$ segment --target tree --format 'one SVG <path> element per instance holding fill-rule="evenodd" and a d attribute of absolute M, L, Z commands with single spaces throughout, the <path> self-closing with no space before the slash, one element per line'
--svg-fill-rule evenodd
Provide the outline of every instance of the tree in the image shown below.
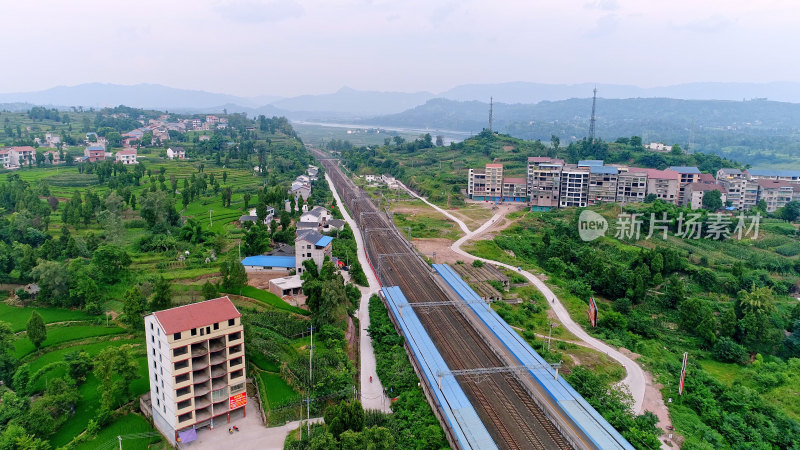
<path fill-rule="evenodd" d="M 11 326 L 8 322 L 0 321 L 0 379 L 7 385 L 11 385 L 16 363 L 14 355 L 14 343 L 16 337 Z"/>
<path fill-rule="evenodd" d="M 54 261 L 41 261 L 37 266 L 32 269 L 31 274 L 38 284 L 40 288 L 40 298 L 52 304 L 62 305 L 66 305 L 69 295 L 69 273 L 61 263 Z"/>
<path fill-rule="evenodd" d="M 241 292 L 241 288 L 247 285 L 248 278 L 244 267 L 235 255 L 233 253 L 227 260 L 222 263 L 221 270 L 222 279 L 221 284 L 222 289 L 228 292 Z"/>
<path fill-rule="evenodd" d="M 219 296 L 219 289 L 217 285 L 207 280 L 202 287 L 202 294 L 205 300 L 208 300 L 216 298 Z"/>
<path fill-rule="evenodd" d="M 153 293 L 150 305 L 150 310 L 156 311 L 171 308 L 172 302 L 171 283 L 162 276 L 159 277 L 154 284 Z"/>
<path fill-rule="evenodd" d="M 27 323 L 26 327 L 28 339 L 33 343 L 37 351 L 38 351 L 43 341 L 45 341 L 47 336 L 47 332 L 45 324 L 41 316 L 38 311 L 34 311 Z"/>
<path fill-rule="evenodd" d="M 143 323 L 142 315 L 146 312 L 147 304 L 147 300 L 138 286 L 134 286 L 127 290 L 123 297 L 123 321 L 133 328 L 141 327 Z"/>
<path fill-rule="evenodd" d="M 358 432 L 362 430 L 364 426 L 364 411 L 360 402 L 356 400 L 350 403 L 342 402 L 337 405 L 327 408 L 324 415 L 324 419 L 329 431 L 336 437 L 337 437 L 347 430 Z"/>
<path fill-rule="evenodd" d="M 249 202 L 251 198 L 251 194 L 248 192 L 247 192 L 243 195 L 244 205 L 244 209 L 248 209 L 249 207 Z"/>
<path fill-rule="evenodd" d="M 164 191 L 156 191 L 143 194 L 140 206 L 140 215 L 147 223 L 150 228 L 173 226 L 177 225 L 178 221 L 181 218 L 175 210 L 172 200 Z"/>
<path fill-rule="evenodd" d="M 685 287 L 683 281 L 674 273 L 668 280 L 665 288 L 665 292 L 663 296 L 664 302 L 667 307 L 674 307 L 680 304 L 684 299 L 686 294 L 685 291 Z"/>
<path fill-rule="evenodd" d="M 209 231 L 203 231 L 201 223 L 194 219 L 189 218 L 181 229 L 179 234 L 179 238 L 192 244 L 199 244 L 204 242 L 212 237 L 214 233 Z"/>
<path fill-rule="evenodd" d="M 716 211 L 722 208 L 723 204 L 721 198 L 721 192 L 718 190 L 712 190 L 707 192 L 703 195 L 702 204 L 703 208 L 710 211 Z"/>
<path fill-rule="evenodd" d="M 119 347 L 109 347 L 100 352 L 95 360 L 94 373 L 101 383 L 98 389 L 101 395 L 101 408 L 111 411 L 115 405 L 115 400 L 128 400 L 131 382 L 138 377 L 138 362 L 131 345 L 127 344 Z M 121 398 L 115 398 L 121 394 Z"/>
<path fill-rule="evenodd" d="M 80 350 L 75 350 L 64 355 L 64 359 L 67 363 L 69 376 L 79 385 L 83 383 L 93 367 L 92 358 L 87 352 Z"/>
<path fill-rule="evenodd" d="M 362 432 L 366 445 L 364 448 L 367 450 L 392 450 L 397 448 L 395 438 L 391 431 L 385 427 L 372 426 L 374 427 L 367 428 Z"/>
<path fill-rule="evenodd" d="M 778 212 L 779 217 L 790 222 L 794 222 L 800 218 L 800 201 L 793 200 L 789 202 L 782 208 Z"/>
<path fill-rule="evenodd" d="M 103 244 L 94 251 L 92 258 L 92 264 L 95 269 L 95 273 L 101 282 L 112 283 L 121 280 L 128 272 L 128 268 L 132 262 L 130 257 L 124 249 L 110 244 Z"/>

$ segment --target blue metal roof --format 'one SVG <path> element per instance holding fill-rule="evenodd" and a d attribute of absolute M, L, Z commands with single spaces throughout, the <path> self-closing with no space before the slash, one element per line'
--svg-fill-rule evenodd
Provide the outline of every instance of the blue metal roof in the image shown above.
<path fill-rule="evenodd" d="M 604 162 L 603 160 L 579 160 L 578 162 L 578 166 L 603 166 Z"/>
<path fill-rule="evenodd" d="M 529 371 L 564 414 L 571 418 L 597 448 L 608 449 L 614 448 L 632 450 L 633 448 L 596 410 L 561 377 L 555 380 L 555 372 L 547 362 L 516 332 L 495 312 L 486 304 L 476 303 L 481 299 L 449 265 L 433 265 L 433 267 L 456 292 L 462 299 L 470 303 L 468 305 L 496 336 L 514 355 L 521 365 L 537 367 Z"/>
<path fill-rule="evenodd" d="M 794 170 L 787 170 L 765 169 L 748 169 L 748 174 L 756 176 L 764 176 L 787 177 L 796 177 L 800 178 L 800 171 Z"/>
<path fill-rule="evenodd" d="M 381 290 L 393 315 L 400 326 L 402 332 L 430 387 L 437 404 L 461 448 L 470 449 L 497 449 L 496 445 L 455 378 L 451 376 L 438 377 L 439 371 L 449 371 L 449 369 L 413 310 L 399 287 L 384 287 Z"/>
<path fill-rule="evenodd" d="M 261 255 L 257 256 L 252 256 L 244 258 L 241 262 L 243 266 L 279 267 L 284 268 L 292 268 L 296 267 L 296 258 L 293 256 L 282 256 Z"/>
<path fill-rule="evenodd" d="M 322 247 L 324 247 L 331 243 L 333 239 L 333 237 L 327 236 L 323 236 L 322 238 L 318 240 L 315 244 L 315 246 Z"/>
<path fill-rule="evenodd" d="M 699 174 L 701 173 L 697 167 L 687 166 L 671 166 L 673 167 L 669 167 L 669 169 L 680 173 L 687 174 Z"/>
<path fill-rule="evenodd" d="M 605 174 L 618 174 L 619 172 L 618 168 L 617 167 L 609 166 L 590 166 L 590 173 Z"/>

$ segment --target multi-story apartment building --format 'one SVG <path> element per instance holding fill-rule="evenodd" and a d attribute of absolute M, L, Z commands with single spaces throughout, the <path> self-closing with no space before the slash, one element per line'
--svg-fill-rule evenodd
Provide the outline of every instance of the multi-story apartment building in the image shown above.
<path fill-rule="evenodd" d="M 747 172 L 750 179 L 768 179 L 787 182 L 796 184 L 800 184 L 800 171 L 796 170 L 785 170 L 763 169 L 748 169 Z"/>
<path fill-rule="evenodd" d="M 215 299 L 155 312 L 145 317 L 145 324 L 150 390 L 154 424 L 174 446 L 183 430 L 192 430 L 207 426 L 213 427 L 224 419 L 228 423 L 233 412 L 244 408 L 246 404 L 244 340 L 241 315 L 227 296 Z"/>
<path fill-rule="evenodd" d="M 647 193 L 647 173 L 639 170 L 638 168 L 630 168 L 619 172 L 617 183 L 616 202 L 621 203 L 626 203 L 643 202 Z"/>
<path fill-rule="evenodd" d="M 559 197 L 561 178 L 561 174 L 564 164 L 563 160 L 547 157 L 529 157 L 527 168 L 527 195 L 533 211 L 545 211 L 559 206 Z"/>
<path fill-rule="evenodd" d="M 525 202 L 527 199 L 527 187 L 526 178 L 508 177 L 503 177 L 502 198 L 504 202 Z"/>
<path fill-rule="evenodd" d="M 758 202 L 763 200 L 766 204 L 766 211 L 771 213 L 784 206 L 794 198 L 795 194 L 794 190 L 800 188 L 797 184 L 792 183 L 785 181 L 780 181 L 772 179 L 758 179 L 754 181 L 758 186 Z"/>
<path fill-rule="evenodd" d="M 6 148 L 9 150 L 10 164 L 13 167 L 21 167 L 27 165 L 33 164 L 35 160 L 36 151 L 34 147 L 28 146 L 17 146 Z"/>
<path fill-rule="evenodd" d="M 740 201 L 741 207 L 740 209 L 749 209 L 754 207 L 757 205 L 759 198 L 759 187 L 758 183 L 754 180 L 746 180 L 745 182 Z"/>
<path fill-rule="evenodd" d="M 703 208 L 703 199 L 708 192 L 715 191 L 720 191 L 721 195 L 721 199 L 724 205 L 727 199 L 724 187 L 718 184 L 711 184 L 699 182 L 695 183 L 691 183 L 686 186 L 686 195 L 689 200 L 688 206 L 693 210 Z"/>
<path fill-rule="evenodd" d="M 678 196 L 678 205 L 684 205 L 688 204 L 690 199 L 685 194 L 686 190 L 685 189 L 686 185 L 700 181 L 700 175 L 701 173 L 697 167 L 677 166 L 673 166 L 668 169 L 679 173 L 680 177 Z"/>
<path fill-rule="evenodd" d="M 503 189 L 503 168 L 502 164 L 486 164 L 485 168 L 483 172 L 469 168 L 468 179 L 468 194 L 469 198 L 477 201 L 501 201 Z"/>
<path fill-rule="evenodd" d="M 591 205 L 601 203 L 608 203 L 616 201 L 617 193 L 617 184 L 619 173 L 619 168 L 611 166 L 594 166 L 589 168 L 588 204 Z"/>
<path fill-rule="evenodd" d="M 657 199 L 674 204 L 677 204 L 680 185 L 680 173 L 670 170 L 662 170 L 642 168 L 637 168 L 636 171 L 640 171 L 647 174 L 647 195 L 654 194 Z"/>
<path fill-rule="evenodd" d="M 745 187 L 747 183 L 747 177 L 745 173 L 738 169 L 732 168 L 724 168 L 717 171 L 716 178 L 717 182 L 726 190 L 726 198 L 731 204 L 731 206 L 737 209 L 744 209 L 744 199 Z"/>
<path fill-rule="evenodd" d="M 580 207 L 584 207 L 588 205 L 588 194 L 590 169 L 587 167 L 577 167 L 577 165 L 565 165 L 561 171 L 560 182 L 560 187 L 558 199 L 558 203 L 559 207 L 568 207 L 573 206 Z"/>

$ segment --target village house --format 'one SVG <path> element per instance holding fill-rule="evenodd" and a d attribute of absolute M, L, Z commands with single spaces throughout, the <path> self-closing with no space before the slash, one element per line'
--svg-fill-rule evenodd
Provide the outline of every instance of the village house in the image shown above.
<path fill-rule="evenodd" d="M 175 159 L 179 159 L 180 160 L 185 159 L 185 149 L 182 147 L 175 147 L 173 148 L 171 147 L 167 149 L 166 154 L 167 152 L 167 157 L 171 160 Z"/>
<path fill-rule="evenodd" d="M 127 165 L 133 164 L 137 164 L 137 150 L 134 148 L 127 148 L 129 149 L 124 149 L 117 152 L 115 157 L 115 161 Z"/>

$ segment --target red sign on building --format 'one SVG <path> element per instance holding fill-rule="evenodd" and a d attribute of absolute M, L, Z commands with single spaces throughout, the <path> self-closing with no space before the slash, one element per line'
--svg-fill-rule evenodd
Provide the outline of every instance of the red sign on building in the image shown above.
<path fill-rule="evenodd" d="M 229 409 L 231 410 L 247 405 L 247 400 L 246 391 L 238 394 L 234 395 L 229 398 Z"/>

